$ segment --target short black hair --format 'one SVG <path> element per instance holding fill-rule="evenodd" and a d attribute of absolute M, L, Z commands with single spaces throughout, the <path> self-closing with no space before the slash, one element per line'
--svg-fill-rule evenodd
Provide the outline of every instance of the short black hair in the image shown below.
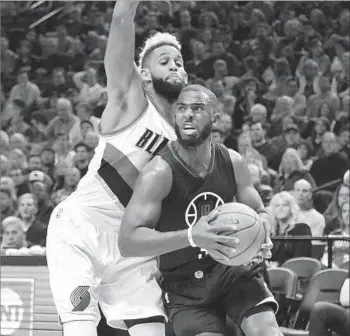
<path fill-rule="evenodd" d="M 20 108 L 22 112 L 25 109 L 26 105 L 24 101 L 20 99 L 14 99 L 12 102 L 12 104 Z"/>
<path fill-rule="evenodd" d="M 249 120 L 249 126 L 252 127 L 253 125 L 260 124 L 263 130 L 267 130 L 267 128 L 266 124 L 260 121 L 255 121 L 251 120 L 250 122 Z"/>
<path fill-rule="evenodd" d="M 33 157 L 39 157 L 41 160 L 41 155 L 39 154 L 30 154 L 28 157 L 28 161 Z"/>
<path fill-rule="evenodd" d="M 87 124 L 89 124 L 93 129 L 93 124 L 88 120 L 82 120 L 80 124 L 80 126 L 81 126 L 86 123 Z"/>
<path fill-rule="evenodd" d="M 55 152 L 52 148 L 46 147 L 44 148 L 43 148 L 40 154 L 40 156 L 43 152 L 47 151 L 53 153 L 51 154 L 55 154 Z"/>
<path fill-rule="evenodd" d="M 76 152 L 79 147 L 84 147 L 86 150 L 87 151 L 89 150 L 87 145 L 83 142 L 81 142 L 77 143 L 74 147 L 74 149 Z"/>

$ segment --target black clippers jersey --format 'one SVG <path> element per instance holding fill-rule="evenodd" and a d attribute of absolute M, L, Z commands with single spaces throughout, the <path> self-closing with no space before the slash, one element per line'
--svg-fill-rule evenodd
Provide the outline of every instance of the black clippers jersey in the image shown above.
<path fill-rule="evenodd" d="M 227 148 L 219 144 L 213 143 L 212 148 L 212 153 L 208 169 L 208 174 L 203 178 L 199 177 L 178 155 L 173 148 L 173 142 L 159 154 L 170 166 L 172 170 L 173 182 L 171 190 L 168 196 L 163 200 L 161 216 L 157 225 L 156 229 L 161 232 L 176 231 L 186 229 L 191 225 L 193 225 L 203 216 L 208 214 L 219 205 L 233 201 L 236 191 L 235 177 L 231 160 Z M 205 251 L 198 248 L 188 247 L 183 249 L 159 256 L 159 265 L 160 271 L 164 274 L 169 274 L 184 276 L 191 273 L 200 266 L 204 267 L 217 264 Z"/>

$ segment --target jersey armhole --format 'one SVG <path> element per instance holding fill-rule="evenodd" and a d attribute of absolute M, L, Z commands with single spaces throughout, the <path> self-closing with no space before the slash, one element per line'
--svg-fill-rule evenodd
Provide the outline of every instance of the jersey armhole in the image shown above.
<path fill-rule="evenodd" d="M 234 168 L 230 155 L 228 148 L 225 145 L 217 143 L 216 144 L 221 152 L 222 152 L 225 159 L 228 163 L 230 165 L 233 176 L 234 188 L 235 188 L 234 192 L 235 196 L 234 197 L 234 201 L 236 198 L 237 189 L 237 185 L 236 178 Z"/>
<path fill-rule="evenodd" d="M 116 131 L 106 132 L 102 132 L 101 127 L 101 123 L 98 124 L 98 133 L 100 137 L 105 138 L 111 137 L 116 135 L 120 134 L 136 125 L 143 117 L 146 113 L 149 106 L 149 102 L 147 96 L 146 99 L 143 109 L 142 108 L 143 112 L 135 118 L 135 119 L 125 126 L 119 129 L 114 130 Z"/>

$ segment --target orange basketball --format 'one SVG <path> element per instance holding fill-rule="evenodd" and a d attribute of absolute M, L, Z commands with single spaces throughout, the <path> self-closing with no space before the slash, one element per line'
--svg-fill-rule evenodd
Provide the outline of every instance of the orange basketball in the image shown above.
<path fill-rule="evenodd" d="M 221 209 L 216 219 L 210 223 L 211 225 L 230 224 L 237 226 L 237 232 L 230 232 L 226 231 L 218 234 L 229 236 L 231 235 L 237 237 L 240 241 L 236 248 L 236 251 L 232 253 L 228 260 L 226 259 L 219 259 L 213 256 L 212 257 L 219 262 L 231 266 L 236 266 L 245 264 L 251 261 L 256 256 L 265 240 L 266 233 L 263 224 L 260 223 L 258 214 L 250 207 L 244 204 L 235 202 L 236 203 L 227 203 L 221 206 Z"/>

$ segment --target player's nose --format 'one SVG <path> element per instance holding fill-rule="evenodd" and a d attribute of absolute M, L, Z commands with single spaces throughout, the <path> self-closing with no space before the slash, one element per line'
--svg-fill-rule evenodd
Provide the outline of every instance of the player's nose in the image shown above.
<path fill-rule="evenodd" d="M 178 70 L 178 68 L 176 64 L 172 59 L 170 62 L 169 60 L 169 70 L 173 72 L 177 72 Z"/>

